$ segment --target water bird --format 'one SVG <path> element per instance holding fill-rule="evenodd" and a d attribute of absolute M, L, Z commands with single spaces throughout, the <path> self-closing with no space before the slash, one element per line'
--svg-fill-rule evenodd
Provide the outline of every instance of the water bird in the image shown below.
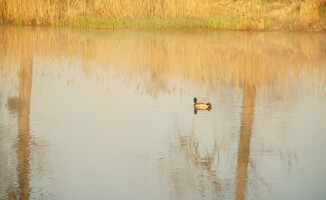
<path fill-rule="evenodd" d="M 194 98 L 194 113 L 197 114 L 197 111 L 200 110 L 204 110 L 208 111 L 212 109 L 211 106 L 212 105 L 208 102 L 197 102 L 197 98 Z"/>

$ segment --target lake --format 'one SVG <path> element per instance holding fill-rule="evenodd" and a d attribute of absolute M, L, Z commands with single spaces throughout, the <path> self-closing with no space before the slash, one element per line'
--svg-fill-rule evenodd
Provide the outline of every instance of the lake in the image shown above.
<path fill-rule="evenodd" d="M 23 26 L 0 26 L 0 199 L 163 199 L 238 199 L 325 199 L 326 195 L 326 33 L 279 32 L 186 31 L 104 30 L 78 29 Z M 194 109 L 194 97 L 200 102 L 211 102 L 211 109 Z"/>

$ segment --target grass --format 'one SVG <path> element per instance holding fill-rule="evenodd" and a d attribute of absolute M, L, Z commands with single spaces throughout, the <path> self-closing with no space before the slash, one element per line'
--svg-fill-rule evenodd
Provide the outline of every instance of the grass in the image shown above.
<path fill-rule="evenodd" d="M 26 24 L 64 26 L 74 27 L 109 28 L 149 28 L 168 29 L 172 28 L 179 29 L 220 29 L 243 30 L 308 30 L 310 29 L 322 31 L 326 31 L 326 12 L 325 5 L 320 0 L 307 0 L 303 1 L 297 0 L 270 0 L 266 1 L 262 0 L 199 0 L 33 0 L 29 1 L 17 0 L 0 0 L 0 24 L 9 23 L 17 25 L 22 25 Z"/>
<path fill-rule="evenodd" d="M 281 21 L 276 18 L 267 18 L 241 17 L 220 17 L 201 19 L 180 17 L 172 19 L 166 18 L 161 18 L 155 17 L 143 19 L 132 19 L 128 18 L 126 19 L 122 18 L 114 19 L 98 17 L 82 17 L 84 18 L 79 18 L 67 20 L 57 20 L 50 24 L 60 27 L 65 26 L 77 28 L 99 28 L 108 29 L 127 28 L 150 29 L 205 29 L 212 30 L 216 29 L 231 30 L 295 30 L 302 28 L 294 18 L 286 19 L 288 20 Z M 14 24 L 18 24 L 17 22 Z"/>
<path fill-rule="evenodd" d="M 322 18 L 326 18 L 326 6 L 323 6 L 320 10 L 320 15 Z"/>

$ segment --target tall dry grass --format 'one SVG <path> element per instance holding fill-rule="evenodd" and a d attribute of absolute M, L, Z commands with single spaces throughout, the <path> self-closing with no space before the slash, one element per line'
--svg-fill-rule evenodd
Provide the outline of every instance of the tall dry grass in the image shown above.
<path fill-rule="evenodd" d="M 326 0 L 30 0 L 26 1 L 22 0 L 0 0 L 0 14 L 2 21 L 11 22 L 17 24 L 54 24 L 60 21 L 64 23 L 73 19 L 86 19 L 92 17 L 101 17 L 107 19 L 140 19 L 156 17 L 161 18 L 174 19 L 180 17 L 202 19 L 225 17 L 229 17 L 234 19 L 243 18 L 247 19 L 245 28 L 264 29 L 272 23 L 275 24 L 282 22 L 282 26 L 295 26 L 298 24 L 319 24 L 314 28 L 319 29 L 323 28 L 325 24 L 325 20 L 319 16 L 320 11 L 325 5 Z M 231 23 L 227 21 L 224 23 Z"/>

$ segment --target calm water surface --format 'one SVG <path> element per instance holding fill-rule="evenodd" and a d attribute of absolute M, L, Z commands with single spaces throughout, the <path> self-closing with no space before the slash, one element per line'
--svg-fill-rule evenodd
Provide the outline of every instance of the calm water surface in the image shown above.
<path fill-rule="evenodd" d="M 326 199 L 326 34 L 317 33 L 243 32 L 177 32 L 113 31 L 0 26 L 0 199 L 186 199 Z M 200 101 L 210 101 L 213 109 L 209 111 L 194 110 L 193 103 L 194 96 Z"/>

